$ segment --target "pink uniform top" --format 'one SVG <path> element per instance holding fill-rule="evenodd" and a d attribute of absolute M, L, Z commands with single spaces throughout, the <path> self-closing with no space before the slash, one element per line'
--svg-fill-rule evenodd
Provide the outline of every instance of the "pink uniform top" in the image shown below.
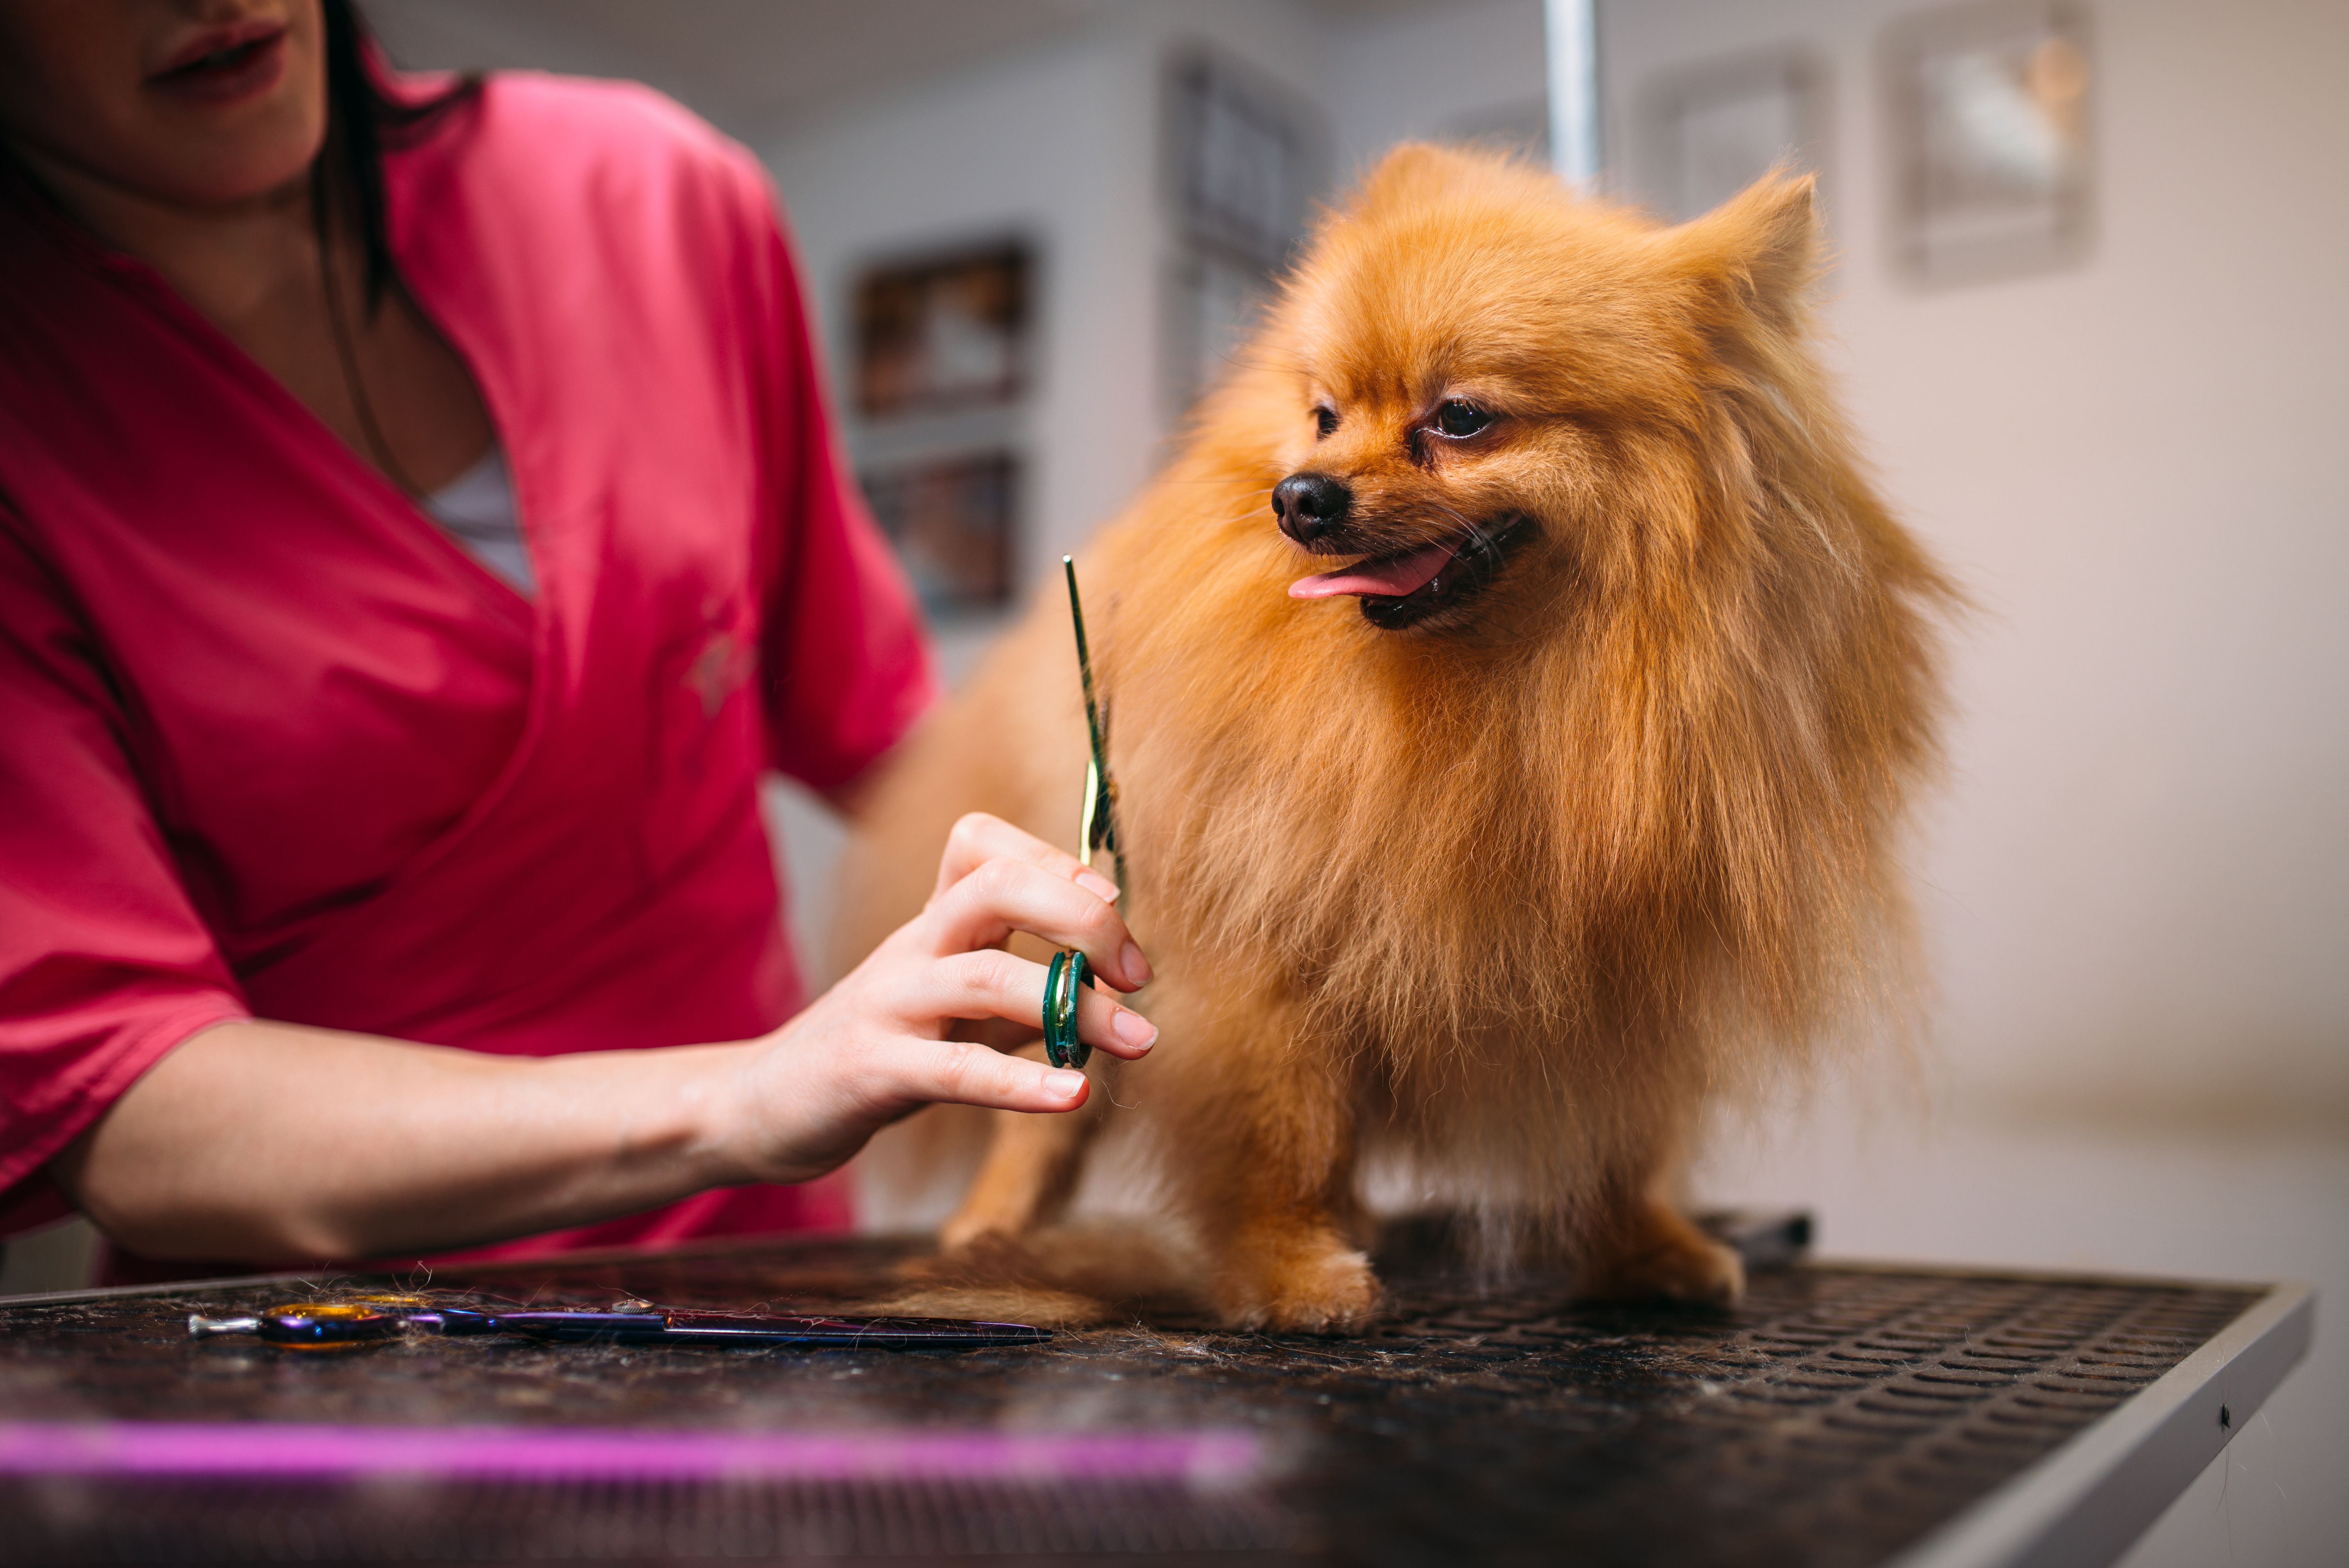
<path fill-rule="evenodd" d="M 166 1052 L 208 1024 L 251 1016 L 519 1055 L 747 1038 L 782 1022 L 802 1002 L 756 788 L 768 767 L 823 789 L 856 777 L 904 732 L 934 692 L 916 613 L 896 566 L 842 476 L 821 398 L 792 263 L 765 178 L 748 155 L 649 90 L 517 74 L 498 76 L 419 146 L 387 156 L 389 240 L 408 287 L 471 367 L 504 449 L 540 592 L 528 602 L 481 567 L 148 267 L 104 249 L 14 172 L 0 169 L 0 1233 L 65 1212 L 44 1165 Z M 752 1187 L 703 1194 L 662 1211 L 513 1243 L 530 1252 L 843 1222 L 836 1190 Z"/>

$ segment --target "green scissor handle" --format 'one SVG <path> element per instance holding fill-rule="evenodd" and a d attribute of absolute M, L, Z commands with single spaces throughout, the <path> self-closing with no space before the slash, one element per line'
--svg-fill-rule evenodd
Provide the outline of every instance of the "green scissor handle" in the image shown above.
<path fill-rule="evenodd" d="M 1090 1057 L 1092 1048 L 1077 1036 L 1077 999 L 1079 989 L 1090 984 L 1089 962 L 1080 950 L 1065 950 L 1055 953 L 1049 966 L 1043 1010 L 1044 1041 L 1048 1058 L 1053 1067 L 1083 1068 Z"/>

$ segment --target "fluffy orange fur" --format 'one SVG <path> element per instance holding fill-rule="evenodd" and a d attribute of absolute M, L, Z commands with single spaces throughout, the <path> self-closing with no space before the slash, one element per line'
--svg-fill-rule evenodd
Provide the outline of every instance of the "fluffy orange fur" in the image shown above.
<path fill-rule="evenodd" d="M 1093 1069 L 1133 1110 L 1004 1120 L 947 1242 L 1019 1236 L 1063 1203 L 1094 1130 L 1132 1122 L 1164 1173 L 1161 1202 L 1205 1259 L 1205 1294 L 1233 1324 L 1346 1328 L 1376 1310 L 1356 1191 L 1365 1159 L 1397 1161 L 1485 1218 L 1488 1234 L 1563 1251 L 1589 1295 L 1729 1298 L 1741 1287 L 1735 1259 L 1692 1229 L 1666 1202 L 1706 1105 L 1806 1061 L 1819 1042 L 1898 1011 L 1908 923 L 1894 851 L 1908 798 L 1932 764 L 1939 686 L 1934 622 L 1950 585 L 1871 489 L 1807 341 L 1818 249 L 1810 182 L 1772 177 L 1699 222 L 1663 228 L 1503 159 L 1416 146 L 1393 152 L 1320 227 L 1234 377 L 1206 401 L 1179 456 L 1079 562 L 1111 726 L 1129 916 L 1159 975 L 1140 1000 L 1163 1034 L 1146 1062 Z M 1065 604 L 1047 593 L 956 702 L 925 727 L 882 787 L 849 871 L 848 945 L 859 950 L 918 907 L 953 817 L 989 810 L 1053 841 L 1072 842 L 1085 747 Z M 1374 558 L 1525 521 L 1495 576 L 1416 626 L 1382 630 L 1352 598 L 1292 600 L 1287 583 L 1323 566 L 1278 531 L 1268 498 L 1282 477 L 1309 469 L 1351 487 L 1348 552 Z M 1437 438 L 1428 422 L 1451 399 L 1495 417 L 1469 439 Z"/>

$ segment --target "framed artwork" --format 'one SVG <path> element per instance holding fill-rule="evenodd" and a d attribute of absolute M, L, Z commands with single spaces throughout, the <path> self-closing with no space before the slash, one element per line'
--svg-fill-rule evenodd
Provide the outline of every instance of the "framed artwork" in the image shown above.
<path fill-rule="evenodd" d="M 1734 57 L 1661 74 L 1641 93 L 1636 120 L 1634 172 L 1641 197 L 1661 217 L 1681 222 L 1710 211 L 1777 165 L 1801 171 L 1824 172 L 1827 138 L 1827 90 L 1825 67 L 1808 52 L 1790 47 Z"/>
<path fill-rule="evenodd" d="M 1897 265 L 1915 281 L 1930 284 L 2020 274 L 2072 264 L 2087 254 L 2093 237 L 2092 58 L 2086 13 L 2059 0 L 1984 0 L 1917 16 L 1887 33 L 1880 60 L 1891 156 L 1891 251 Z"/>
<path fill-rule="evenodd" d="M 1165 389 L 1168 407 L 1179 410 L 1221 377 L 1270 295 L 1272 281 L 1302 230 L 1318 169 L 1319 119 L 1288 89 L 1216 53 L 1193 49 L 1174 56 L 1166 69 L 1164 124 L 1166 181 L 1175 245 L 1165 274 Z"/>
<path fill-rule="evenodd" d="M 950 618 L 1007 608 L 1013 596 L 1014 531 L 1021 463 L 1012 451 L 1001 450 L 919 459 L 859 477 L 876 522 L 894 544 L 926 611 L 935 618 Z"/>
<path fill-rule="evenodd" d="M 1177 57 L 1169 70 L 1168 130 L 1177 230 L 1185 242 L 1268 271 L 1281 264 L 1301 227 L 1308 199 L 1305 129 L 1298 122 L 1278 86 L 1217 55 L 1199 51 Z"/>
<path fill-rule="evenodd" d="M 1032 255 L 1024 242 L 1007 241 L 951 253 L 873 264 L 863 271 L 854 287 L 855 397 L 858 412 L 867 418 L 1015 402 L 1023 395 L 1029 372 Z"/>

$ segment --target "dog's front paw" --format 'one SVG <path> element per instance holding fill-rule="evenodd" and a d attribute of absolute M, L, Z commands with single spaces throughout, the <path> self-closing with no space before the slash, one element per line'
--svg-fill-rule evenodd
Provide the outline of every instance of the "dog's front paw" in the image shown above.
<path fill-rule="evenodd" d="M 1580 1298 L 1606 1302 L 1663 1301 L 1721 1306 L 1733 1305 L 1743 1297 L 1745 1283 L 1743 1263 L 1734 1251 L 1699 1237 L 1692 1245 L 1671 1245 L 1631 1256 L 1611 1259 L 1606 1267 L 1587 1271 Z"/>
<path fill-rule="evenodd" d="M 1002 1224 L 995 1215 L 985 1213 L 973 1213 L 966 1209 L 957 1212 L 940 1226 L 937 1238 L 940 1252 L 948 1254 L 983 1252 L 999 1244 L 1017 1244 L 1013 1228 Z"/>
<path fill-rule="evenodd" d="M 1742 1299 L 1746 1283 L 1742 1259 L 1731 1249 L 1702 1234 L 1676 1212 L 1658 1206 L 1632 1217 L 1630 1222 L 1586 1257 L 1578 1295 L 1580 1299 L 1605 1302 L 1666 1301 L 1716 1306 L 1733 1305 Z"/>
<path fill-rule="evenodd" d="M 1367 1256 L 1328 1231 L 1299 1235 L 1249 1237 L 1233 1246 L 1217 1273 L 1214 1301 L 1223 1319 L 1232 1326 L 1277 1332 L 1352 1333 L 1367 1327 L 1376 1315 L 1381 1294 Z"/>

